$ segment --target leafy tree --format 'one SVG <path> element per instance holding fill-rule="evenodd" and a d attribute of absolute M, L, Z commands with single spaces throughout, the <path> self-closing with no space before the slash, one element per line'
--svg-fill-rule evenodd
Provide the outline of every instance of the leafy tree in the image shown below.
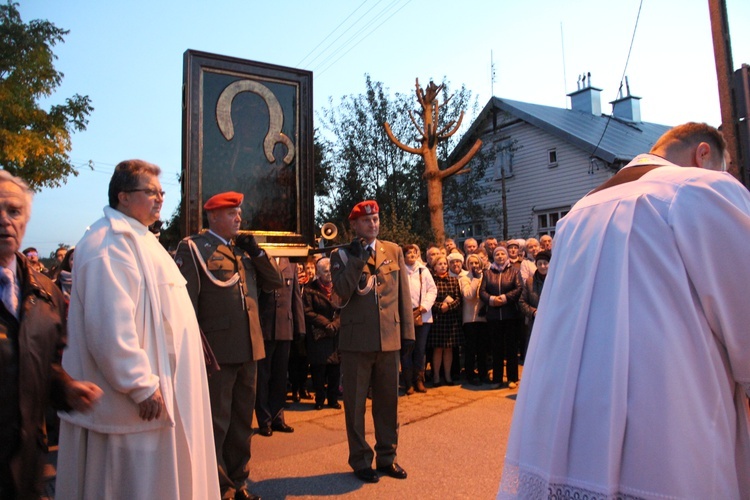
<path fill-rule="evenodd" d="M 60 84 L 64 75 L 54 68 L 55 55 L 51 49 L 58 43 L 62 43 L 68 32 L 45 20 L 32 20 L 27 24 L 22 21 L 17 4 L 9 2 L 0 6 L 0 164 L 11 173 L 25 179 L 32 188 L 55 187 L 65 183 L 68 176 L 78 174 L 69 159 L 72 131 L 85 131 L 88 121 L 88 116 L 93 109 L 87 96 L 75 95 L 66 99 L 64 105 L 52 105 L 47 112 L 39 106 L 39 99 L 50 96 Z"/>
<path fill-rule="evenodd" d="M 421 157 L 409 153 L 395 146 L 388 137 L 383 124 L 388 123 L 393 134 L 397 137 L 416 139 L 409 112 L 422 113 L 415 110 L 416 102 L 412 93 L 396 93 L 392 96 L 382 82 L 375 82 L 366 74 L 364 94 L 344 96 L 336 105 L 331 98 L 319 118 L 322 123 L 321 128 L 326 135 L 321 138 L 331 178 L 329 195 L 316 198 L 318 225 L 327 220 L 338 224 L 341 236 L 338 241 L 346 241 L 351 235 L 348 230 L 347 217 L 353 205 L 358 201 L 371 198 L 377 200 L 381 210 L 381 236 L 401 244 L 416 243 L 423 249 L 434 239 L 427 204 L 427 186 L 423 181 L 424 163 Z M 476 101 L 464 86 L 450 99 L 449 84 L 444 81 L 441 93 L 442 105 L 441 113 L 447 121 L 455 121 L 463 110 L 470 108 L 476 113 Z M 460 194 L 446 195 L 446 207 L 460 215 L 475 205 L 473 192 L 462 200 Z M 458 139 L 452 137 L 438 147 L 439 162 L 445 164 Z M 466 174 L 475 177 L 481 169 L 473 169 Z M 452 186 L 453 191 L 458 193 L 458 189 Z"/>

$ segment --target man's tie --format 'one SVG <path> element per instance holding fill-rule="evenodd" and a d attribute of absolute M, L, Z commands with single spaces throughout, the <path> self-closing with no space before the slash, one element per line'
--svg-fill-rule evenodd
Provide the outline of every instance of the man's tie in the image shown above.
<path fill-rule="evenodd" d="M 3 267 L 0 276 L 0 284 L 2 284 L 2 300 L 7 310 L 13 314 L 17 319 L 18 315 L 18 298 L 16 278 L 14 273 L 10 269 Z"/>

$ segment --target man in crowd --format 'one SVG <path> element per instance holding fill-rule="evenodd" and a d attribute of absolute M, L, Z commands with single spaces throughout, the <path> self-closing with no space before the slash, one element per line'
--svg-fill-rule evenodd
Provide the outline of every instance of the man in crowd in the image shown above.
<path fill-rule="evenodd" d="M 540 491 L 562 491 L 566 497 L 629 498 L 745 498 L 750 490 L 750 420 L 747 397 L 750 392 L 750 311 L 743 296 L 750 279 L 750 270 L 741 257 L 728 269 L 726 260 L 716 259 L 716 241 L 729 248 L 743 248 L 750 237 L 750 196 L 746 188 L 723 170 L 728 162 L 722 134 L 706 124 L 690 123 L 671 129 L 656 142 L 650 154 L 640 155 L 576 204 L 556 228 L 555 248 L 535 321 L 522 386 L 514 412 L 499 498 L 526 498 Z"/>
<path fill-rule="evenodd" d="M 66 343 L 65 318 L 65 304 L 60 291 L 50 280 L 33 269 L 26 258 L 19 251 L 31 213 L 32 192 L 23 181 L 0 169 L 0 272 L 0 413 L 0 499 L 37 498 L 41 496 L 41 480 L 46 448 L 44 430 L 46 406 L 49 402 L 61 410 L 87 412 L 101 395 L 101 389 L 93 383 L 75 381 L 60 367 L 60 354 Z"/>
<path fill-rule="evenodd" d="M 484 248 L 487 253 L 487 255 L 493 255 L 494 253 L 494 249 L 498 246 L 498 242 L 496 238 L 494 237 L 487 237 L 483 243 Z"/>
<path fill-rule="evenodd" d="M 66 499 L 114 498 L 204 499 L 217 497 L 220 492 L 217 477 L 210 468 L 215 461 L 212 439 L 206 374 L 198 324 L 183 280 L 171 257 L 147 227 L 159 218 L 164 196 L 159 180 L 160 167 L 140 160 L 131 160 L 118 163 L 109 185 L 109 206 L 104 208 L 104 217 L 92 224 L 75 249 L 75 272 L 69 310 L 70 345 L 63 358 L 63 367 L 73 376 L 92 380 L 104 390 L 99 404 L 88 414 L 73 413 L 61 414 L 60 441 L 56 488 L 57 497 Z"/>
<path fill-rule="evenodd" d="M 436 258 L 441 255 L 441 249 L 435 245 L 432 245 L 427 248 L 426 253 L 426 258 L 427 260 L 426 264 L 428 268 L 432 268 L 432 266 Z"/>
<path fill-rule="evenodd" d="M 449 254 L 455 251 L 456 252 L 461 253 L 460 249 L 458 249 L 453 238 L 447 238 L 445 241 L 444 245 L 445 251 Z"/>
<path fill-rule="evenodd" d="M 375 456 L 377 470 L 394 478 L 405 479 L 408 473 L 396 463 L 396 451 L 398 439 L 398 381 L 400 352 L 402 341 L 413 343 L 415 338 L 409 284 L 402 250 L 397 244 L 376 239 L 380 229 L 379 208 L 375 201 L 369 200 L 356 204 L 348 217 L 356 238 L 348 247 L 334 250 L 331 257 L 333 289 L 345 304 L 341 312 L 339 348 L 342 354 L 345 418 L 349 449 L 349 463 L 357 477 L 364 482 L 377 482 L 380 476 L 372 468 L 374 453 L 365 438 L 365 412 L 368 387 L 372 387 L 372 411 L 376 437 Z"/>
<path fill-rule="evenodd" d="M 534 238 L 530 238 L 526 240 L 525 257 L 521 264 L 520 270 L 523 282 L 526 283 L 526 280 L 533 276 L 536 271 L 536 263 L 535 265 L 536 254 L 541 250 L 540 245 L 538 240 Z"/>
<path fill-rule="evenodd" d="M 469 255 L 476 252 L 476 251 L 478 247 L 478 243 L 476 239 L 472 238 L 467 238 L 469 239 L 465 240 L 463 245 L 464 247 L 464 254 L 468 256 Z"/>
<path fill-rule="evenodd" d="M 28 247 L 22 251 L 32 269 L 40 273 L 46 274 L 47 270 L 43 263 L 39 259 L 39 254 L 36 248 L 32 247 Z"/>
<path fill-rule="evenodd" d="M 209 198 L 204 205 L 208 221 L 208 231 L 186 238 L 178 245 L 175 260 L 187 282 L 187 289 L 198 317 L 198 321 L 210 347 L 219 363 L 220 370 L 212 374 L 208 381 L 219 482 L 223 499 L 239 499 L 258 498 L 247 490 L 248 468 L 252 430 L 252 418 L 256 395 L 257 362 L 265 357 L 263 338 L 259 320 L 258 295 L 261 289 L 270 291 L 282 287 L 283 280 L 273 260 L 261 249 L 252 235 L 239 235 L 242 211 L 243 194 L 226 191 Z"/>
<path fill-rule="evenodd" d="M 552 250 L 553 244 L 553 239 L 550 235 L 546 234 L 540 237 L 540 244 L 541 250 L 545 250 L 550 252 L 551 254 Z"/>
<path fill-rule="evenodd" d="M 273 431 L 290 433 L 295 430 L 284 421 L 284 406 L 287 389 L 287 374 L 289 363 L 291 345 L 293 340 L 303 338 L 305 334 L 305 318 L 301 290 L 298 281 L 296 264 L 291 263 L 287 257 L 276 259 L 284 283 L 281 288 L 268 292 L 261 292 L 259 299 L 260 322 L 263 334 L 266 357 L 258 362 L 257 391 L 255 410 L 260 435 L 268 437 L 272 435 Z"/>

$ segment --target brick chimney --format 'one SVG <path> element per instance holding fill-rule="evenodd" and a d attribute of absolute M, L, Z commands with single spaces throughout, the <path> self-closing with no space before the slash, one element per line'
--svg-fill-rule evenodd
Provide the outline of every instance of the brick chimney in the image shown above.
<path fill-rule="evenodd" d="M 597 116 L 601 116 L 601 101 L 600 94 L 602 89 L 591 86 L 591 74 L 590 73 L 580 75 L 578 81 L 578 89 L 571 93 L 567 94 L 571 100 L 571 110 L 592 114 Z"/>

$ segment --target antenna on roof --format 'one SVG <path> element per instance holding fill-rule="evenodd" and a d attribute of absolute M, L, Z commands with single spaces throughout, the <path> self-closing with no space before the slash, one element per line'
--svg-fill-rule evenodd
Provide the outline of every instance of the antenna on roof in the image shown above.
<path fill-rule="evenodd" d="M 630 97 L 631 93 L 630 91 L 628 78 L 629 77 L 625 76 L 625 82 L 626 86 L 627 96 Z"/>
<path fill-rule="evenodd" d="M 494 86 L 496 75 L 495 67 L 494 62 L 494 55 L 492 49 L 491 51 L 491 65 L 490 69 L 491 75 L 491 97 L 494 97 Z"/>
<path fill-rule="evenodd" d="M 563 67 L 564 94 L 566 97 L 568 93 L 567 88 L 566 61 L 565 60 L 564 37 L 563 34 L 563 24 L 564 23 L 560 22 L 561 42 L 562 59 Z M 565 104 L 567 108 L 567 96 L 566 99 Z"/>

